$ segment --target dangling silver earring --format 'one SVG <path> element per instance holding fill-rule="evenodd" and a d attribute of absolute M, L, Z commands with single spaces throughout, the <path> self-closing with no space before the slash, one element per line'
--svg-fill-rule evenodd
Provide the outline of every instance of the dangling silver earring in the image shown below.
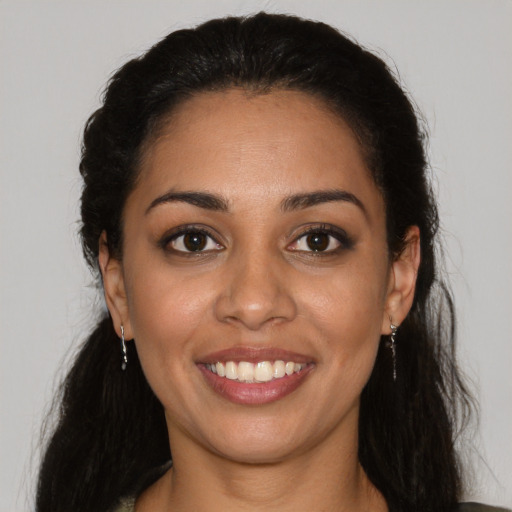
<path fill-rule="evenodd" d="M 124 327 L 121 323 L 120 327 L 121 333 L 121 343 L 122 357 L 122 361 L 121 368 L 123 371 L 126 370 L 128 362 L 127 354 L 127 350 L 125 342 L 124 329 Z"/>
<path fill-rule="evenodd" d="M 392 355 L 393 373 L 393 381 L 396 382 L 397 376 L 397 372 L 396 349 L 396 342 L 395 337 L 399 326 L 393 324 L 391 317 L 390 319 L 391 323 L 390 324 L 391 333 L 390 335 L 389 346 L 391 350 Z"/>

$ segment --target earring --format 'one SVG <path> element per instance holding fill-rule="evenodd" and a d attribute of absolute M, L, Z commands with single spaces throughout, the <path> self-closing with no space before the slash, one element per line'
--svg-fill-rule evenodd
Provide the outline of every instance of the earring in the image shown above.
<path fill-rule="evenodd" d="M 121 368 L 124 372 L 126 369 L 128 362 L 127 354 L 127 350 L 125 342 L 124 329 L 124 327 L 121 323 L 120 327 L 121 333 L 121 340 L 122 360 Z"/>
<path fill-rule="evenodd" d="M 398 328 L 398 326 L 393 324 L 391 317 L 390 319 L 391 322 L 390 325 L 391 332 L 390 337 L 389 346 L 391 350 L 392 355 L 393 373 L 393 381 L 396 382 L 397 377 L 397 373 L 396 350 L 396 342 L 395 338 Z"/>

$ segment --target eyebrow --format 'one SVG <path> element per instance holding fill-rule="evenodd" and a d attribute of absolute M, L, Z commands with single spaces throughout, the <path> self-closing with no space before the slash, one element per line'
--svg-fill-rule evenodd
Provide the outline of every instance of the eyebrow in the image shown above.
<path fill-rule="evenodd" d="M 340 201 L 348 202 L 353 204 L 360 208 L 365 215 L 367 214 L 366 209 L 361 201 L 353 194 L 347 191 L 338 189 L 329 189 L 297 194 L 286 197 L 281 203 L 281 211 L 286 212 L 305 209 L 324 203 Z M 146 210 L 146 214 L 159 205 L 175 202 L 184 202 L 203 209 L 227 213 L 229 210 L 228 201 L 220 196 L 205 192 L 189 191 L 191 192 L 180 192 L 170 191 L 153 200 Z"/>
<path fill-rule="evenodd" d="M 152 201 L 145 213 L 147 213 L 158 205 L 175 202 L 184 202 L 207 210 L 214 211 L 226 212 L 229 210 L 227 201 L 221 197 L 207 192 L 178 192 L 170 191 Z"/>
<path fill-rule="evenodd" d="M 286 212 L 305 209 L 319 204 L 340 201 L 351 203 L 359 207 L 366 216 L 368 214 L 364 205 L 358 197 L 348 191 L 337 189 L 331 189 L 329 190 L 321 190 L 307 193 L 295 194 L 284 199 L 281 203 L 281 207 L 282 211 Z"/>

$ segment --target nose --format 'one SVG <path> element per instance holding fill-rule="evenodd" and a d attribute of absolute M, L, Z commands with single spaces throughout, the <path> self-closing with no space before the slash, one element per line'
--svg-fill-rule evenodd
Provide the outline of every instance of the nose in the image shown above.
<path fill-rule="evenodd" d="M 234 257 L 231 262 L 226 268 L 225 281 L 215 304 L 215 312 L 217 320 L 242 326 L 252 331 L 258 330 L 268 325 L 292 320 L 296 315 L 296 304 L 290 291 L 292 287 L 282 263 L 278 257 L 258 254 L 252 250 L 247 253 Z"/>

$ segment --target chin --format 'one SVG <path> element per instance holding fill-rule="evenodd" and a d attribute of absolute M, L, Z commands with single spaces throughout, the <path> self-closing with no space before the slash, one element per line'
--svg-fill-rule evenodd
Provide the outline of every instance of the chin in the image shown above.
<path fill-rule="evenodd" d="M 230 446 L 217 446 L 216 454 L 223 458 L 240 464 L 269 465 L 281 462 L 292 456 L 296 452 L 300 452 L 299 448 L 294 449 L 290 446 L 283 446 L 282 442 L 279 445 L 272 441 L 259 440 L 253 443 L 250 441 L 230 443 Z"/>
<path fill-rule="evenodd" d="M 305 452 L 310 447 L 321 441 L 319 428 L 309 434 L 308 429 L 297 429 L 303 422 L 299 420 L 291 424 L 283 422 L 282 418 L 263 418 L 259 415 L 245 421 L 236 421 L 228 427 L 219 427 L 220 437 L 210 430 L 207 441 L 209 449 L 225 459 L 244 464 L 270 464 L 277 463 Z"/>

